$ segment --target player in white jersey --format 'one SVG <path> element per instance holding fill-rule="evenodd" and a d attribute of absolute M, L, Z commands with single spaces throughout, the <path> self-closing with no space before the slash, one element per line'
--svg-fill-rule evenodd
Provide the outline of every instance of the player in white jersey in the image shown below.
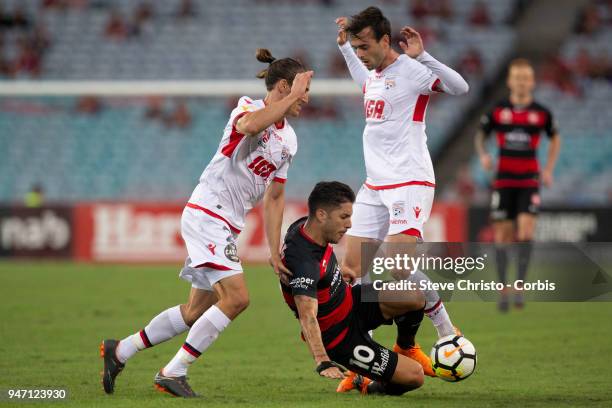
<path fill-rule="evenodd" d="M 363 242 L 378 246 L 384 241 L 404 244 L 408 247 L 423 239 L 423 226 L 429 217 L 433 202 L 435 181 L 432 163 L 426 143 L 425 122 L 427 104 L 432 93 L 441 92 L 456 95 L 467 93 L 469 86 L 460 75 L 425 52 L 420 35 L 408 26 L 401 30 L 404 40 L 399 43 L 405 54 L 400 54 L 391 47 L 391 30 L 389 21 L 377 7 L 369 7 L 351 18 L 341 17 L 336 20 L 338 27 L 338 44 L 352 77 L 364 92 L 364 108 L 366 123 L 363 135 L 364 153 L 367 177 L 357 196 L 352 217 L 352 227 L 347 233 L 347 251 L 343 261 L 343 274 L 359 283 L 362 275 L 361 246 Z M 456 331 L 436 291 L 426 291 L 426 313 L 432 320 L 441 338 Z M 434 376 L 429 359 L 418 346 L 405 350 L 396 346 L 394 350 L 422 363 L 426 375 Z M 421 271 L 413 271 L 412 279 L 429 280 Z"/>
<path fill-rule="evenodd" d="M 127 360 L 139 351 L 165 341 L 188 330 L 187 339 L 174 358 L 156 374 L 154 384 L 158 390 L 182 397 L 196 396 L 186 380 L 187 369 L 216 339 L 220 333 L 248 306 L 249 300 L 235 241 L 245 222 L 245 216 L 252 207 L 263 198 L 265 230 L 270 249 L 272 267 L 282 280 L 286 280 L 289 272 L 282 263 L 280 255 L 280 235 L 284 205 L 284 185 L 290 163 L 297 150 L 297 136 L 285 117 L 298 117 L 302 105 L 308 102 L 309 85 L 313 72 L 305 70 L 301 63 L 291 58 L 275 60 L 267 49 L 257 51 L 257 60 L 270 64 L 257 77 L 265 79 L 267 94 L 263 100 L 256 100 L 245 96 L 240 99 L 236 108 L 232 111 L 216 154 L 204 171 L 184 210 L 181 221 L 181 231 L 189 255 L 179 275 L 190 282 L 192 286 L 187 302 L 165 310 L 153 319 L 145 328 L 122 340 L 104 340 L 101 346 L 104 368 L 102 380 L 105 392 L 112 393 L 116 376 L 121 372 Z"/>

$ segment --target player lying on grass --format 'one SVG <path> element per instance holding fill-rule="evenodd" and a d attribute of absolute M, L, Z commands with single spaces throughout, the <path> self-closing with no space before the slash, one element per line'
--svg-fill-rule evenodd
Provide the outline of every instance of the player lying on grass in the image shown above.
<path fill-rule="evenodd" d="M 103 384 L 106 393 L 113 393 L 115 380 L 127 361 L 139 351 L 168 340 L 184 332 L 189 331 L 185 342 L 171 361 L 156 374 L 154 384 L 158 390 L 182 397 L 196 396 L 187 381 L 187 369 L 217 338 L 220 334 L 248 305 L 249 299 L 240 261 L 237 256 L 236 240 L 245 223 L 246 213 L 263 198 L 264 220 L 266 235 L 271 250 L 271 262 L 276 273 L 285 278 L 289 272 L 282 264 L 280 254 L 280 234 L 284 204 L 284 185 L 290 163 L 297 150 L 297 138 L 286 117 L 298 117 L 302 106 L 307 103 L 312 71 L 306 71 L 300 62 L 290 58 L 274 59 L 268 50 L 260 49 L 257 53 L 257 60 L 270 64 L 257 76 L 265 80 L 267 94 L 262 101 L 243 96 L 231 114 L 216 154 L 204 171 L 182 215 L 181 232 L 189 255 L 179 276 L 191 283 L 192 287 L 186 303 L 169 308 L 158 315 L 143 329 L 120 341 L 110 339 L 104 340 L 100 350 L 104 359 Z"/>
<path fill-rule="evenodd" d="M 351 226 L 352 205 L 355 200 L 354 192 L 345 184 L 338 182 L 319 182 L 308 198 L 309 215 L 293 223 L 287 232 L 283 254 L 283 261 L 293 274 L 289 283 L 281 282 L 282 292 L 285 300 L 300 322 L 303 337 L 307 343 L 317 365 L 316 370 L 320 375 L 329 378 L 345 378 L 341 366 L 351 369 L 350 386 L 345 390 L 358 389 L 364 394 L 378 393 L 392 395 L 399 395 L 422 386 L 424 379 L 423 367 L 416 361 L 386 348 L 373 340 L 367 332 L 383 324 L 397 324 L 397 345 L 404 349 L 414 345 L 415 335 L 424 316 L 425 298 L 419 290 L 403 292 L 400 300 L 397 292 L 376 291 L 371 284 L 350 286 L 344 281 L 331 244 L 337 243 Z"/>

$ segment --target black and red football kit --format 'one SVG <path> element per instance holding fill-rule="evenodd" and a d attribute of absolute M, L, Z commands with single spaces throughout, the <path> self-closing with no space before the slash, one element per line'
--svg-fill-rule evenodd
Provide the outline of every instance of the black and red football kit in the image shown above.
<path fill-rule="evenodd" d="M 492 186 L 494 190 L 491 203 L 492 219 L 497 220 L 514 220 L 518 214 L 523 212 L 537 214 L 540 205 L 539 188 L 539 165 L 537 157 L 537 150 L 543 133 L 550 139 L 557 133 L 551 111 L 535 101 L 525 106 L 514 105 L 507 99 L 498 104 L 487 114 L 482 117 L 481 124 L 481 129 L 487 137 L 493 134 L 496 138 L 499 153 L 496 176 Z"/>
<path fill-rule="evenodd" d="M 362 291 L 366 291 L 367 299 L 377 299 L 378 292 L 373 289 L 372 285 L 359 285 L 351 287 L 343 280 L 340 268 L 331 245 L 321 246 L 311 239 L 304 230 L 305 217 L 293 223 L 288 230 L 284 241 L 283 262 L 293 274 L 288 285 L 281 283 L 283 296 L 290 309 L 299 318 L 294 296 L 303 295 L 318 299 L 317 317 L 323 342 L 328 355 L 333 361 L 369 378 L 387 381 L 391 379 L 397 365 L 398 358 L 397 354 L 377 343 L 369 336 L 368 331 L 390 322 L 384 319 L 378 303 L 361 301 Z"/>

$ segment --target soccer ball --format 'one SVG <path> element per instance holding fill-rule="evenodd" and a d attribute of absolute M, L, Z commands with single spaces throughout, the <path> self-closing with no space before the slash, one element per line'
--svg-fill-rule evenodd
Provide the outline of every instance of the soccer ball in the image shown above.
<path fill-rule="evenodd" d="M 475 370 L 477 360 L 475 347 L 469 340 L 462 336 L 454 335 L 450 335 L 439 339 L 434 345 L 431 351 L 431 358 L 434 371 L 438 377 L 446 381 L 453 382 L 460 381 L 470 376 Z"/>

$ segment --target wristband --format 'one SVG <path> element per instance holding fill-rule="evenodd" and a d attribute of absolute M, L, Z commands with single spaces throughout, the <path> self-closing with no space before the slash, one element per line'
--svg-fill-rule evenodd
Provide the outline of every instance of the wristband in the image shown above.
<path fill-rule="evenodd" d="M 328 368 L 335 367 L 339 369 L 343 372 L 345 371 L 344 369 L 333 362 L 328 360 L 329 361 L 324 361 L 319 364 L 316 368 L 315 370 L 320 376 L 321 372 L 327 370 Z"/>

